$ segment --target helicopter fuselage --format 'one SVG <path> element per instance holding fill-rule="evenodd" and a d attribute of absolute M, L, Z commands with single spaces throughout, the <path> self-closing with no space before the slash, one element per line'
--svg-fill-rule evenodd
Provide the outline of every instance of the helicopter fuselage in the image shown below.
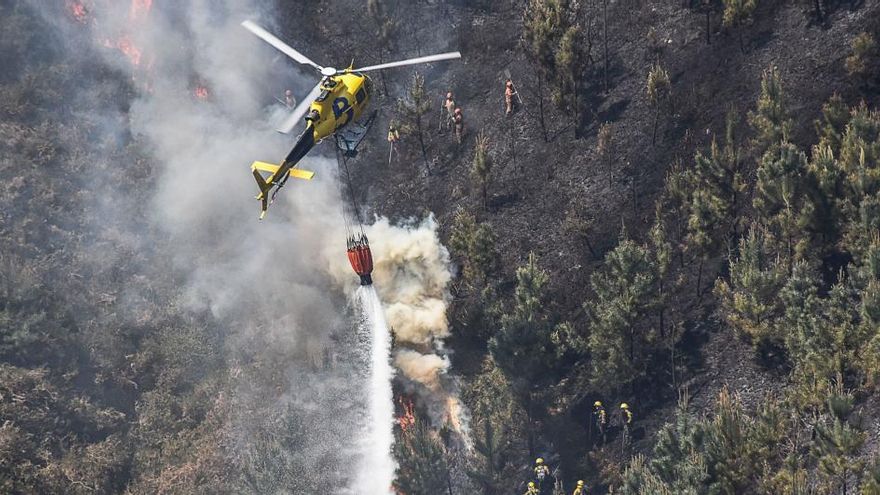
<path fill-rule="evenodd" d="M 251 169 L 260 191 L 256 198 L 261 201 L 261 219 L 266 214 L 272 189 L 283 186 L 289 176 L 308 180 L 315 176 L 313 172 L 295 168 L 301 159 L 320 141 L 333 134 L 361 116 L 369 101 L 372 89 L 372 82 L 367 76 L 353 72 L 326 76 L 321 82 L 319 94 L 311 104 L 305 117 L 306 127 L 299 136 L 294 146 L 280 165 L 276 165 L 258 161 L 253 162 Z"/>
<path fill-rule="evenodd" d="M 362 115 L 370 100 L 372 89 L 372 82 L 367 76 L 354 72 L 325 77 L 321 84 L 321 91 L 317 98 L 312 102 L 305 118 L 307 122 L 311 122 L 314 143 L 316 144 L 358 118 Z"/>

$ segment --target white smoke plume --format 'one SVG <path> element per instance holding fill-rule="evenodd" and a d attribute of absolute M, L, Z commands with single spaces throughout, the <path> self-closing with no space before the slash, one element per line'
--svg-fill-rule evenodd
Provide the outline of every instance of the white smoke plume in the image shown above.
<path fill-rule="evenodd" d="M 403 225 L 392 225 L 387 218 L 380 217 L 364 229 L 370 241 L 374 262 L 373 280 L 384 306 L 387 319 L 395 340 L 393 363 L 403 376 L 403 384 L 420 399 L 435 426 L 451 425 L 467 440 L 467 412 L 458 399 L 458 387 L 456 379 L 448 373 L 450 362 L 442 341 L 450 335 L 446 311 L 451 300 L 449 286 L 453 273 L 448 251 L 440 242 L 435 217 L 429 216 L 420 222 L 410 222 Z M 349 286 L 355 285 L 358 279 L 352 275 L 350 267 L 339 259 L 327 257 L 331 260 L 330 270 L 336 279 Z"/>

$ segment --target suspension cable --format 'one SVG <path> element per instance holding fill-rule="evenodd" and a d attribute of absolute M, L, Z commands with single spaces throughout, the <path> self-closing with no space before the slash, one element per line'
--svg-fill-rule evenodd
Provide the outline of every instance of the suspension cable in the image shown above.
<path fill-rule="evenodd" d="M 345 153 L 341 149 L 339 145 L 339 138 L 337 134 L 336 139 L 336 144 L 337 162 L 342 165 L 345 175 L 344 179 L 346 183 L 352 207 L 354 211 L 354 217 L 351 228 L 346 224 L 347 234 L 352 235 L 354 230 L 353 225 L 357 223 L 357 228 L 362 238 L 365 237 L 360 209 L 356 197 L 348 164 L 348 158 Z M 343 211 L 345 211 L 345 206 L 343 203 Z"/>

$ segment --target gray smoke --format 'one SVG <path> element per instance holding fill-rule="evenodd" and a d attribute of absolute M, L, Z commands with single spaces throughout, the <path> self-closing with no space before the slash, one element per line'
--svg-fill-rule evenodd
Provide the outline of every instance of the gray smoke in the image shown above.
<path fill-rule="evenodd" d="M 91 30 L 92 52 L 100 54 L 106 65 L 131 75 L 134 93 L 127 112 L 108 111 L 106 129 L 126 128 L 155 164 L 150 203 L 130 205 L 123 196 L 101 203 L 101 217 L 128 230 L 125 234 L 155 247 L 170 264 L 156 269 L 171 270 L 186 294 L 179 304 L 193 314 L 209 311 L 227 341 L 232 389 L 222 400 L 231 405 L 224 456 L 247 473 L 244 488 L 261 493 L 346 493 L 360 455 L 355 446 L 365 427 L 363 366 L 344 300 L 326 278 L 327 256 L 345 257 L 341 207 L 335 175 L 336 162 L 313 153 L 301 165 L 319 173 L 309 184 L 291 180 L 261 223 L 249 164 L 254 160 L 278 162 L 292 146 L 292 138 L 278 135 L 273 129 L 278 112 L 272 96 L 285 88 L 266 85 L 282 76 L 295 88 L 303 74 L 238 24 L 251 18 L 273 30 L 272 15 L 250 0 L 199 0 L 179 3 L 136 0 L 129 2 L 94 1 L 76 2 L 86 7 L 88 19 L 70 24 L 62 13 L 71 3 L 35 4 L 59 30 Z M 146 209 L 151 223 L 146 229 L 127 224 L 121 212 L 134 208 Z M 207 90 L 207 98 L 196 97 L 196 88 Z"/>
<path fill-rule="evenodd" d="M 93 177 L 103 190 L 96 200 L 100 223 L 115 226 L 102 234 L 120 239 L 134 251 L 152 249 L 164 264 L 146 269 L 171 272 L 185 295 L 177 304 L 194 314 L 208 312 L 226 340 L 231 390 L 217 401 L 229 409 L 222 455 L 249 480 L 240 489 L 260 493 L 358 493 L 351 483 L 364 452 L 359 452 L 357 438 L 364 437 L 367 396 L 363 337 L 352 330 L 352 308 L 346 308 L 340 285 L 350 294 L 358 278 L 350 271 L 344 253 L 344 230 L 335 161 L 313 151 L 301 165 L 319 174 L 311 183 L 291 179 L 264 221 L 259 222 L 256 188 L 248 166 L 254 160 L 276 162 L 288 152 L 293 140 L 272 130 L 285 113 L 273 101 L 286 88 L 312 87 L 314 74 L 301 70 L 239 26 L 247 18 L 280 35 L 273 13 L 259 8 L 254 0 L 195 0 L 188 2 L 65 0 L 49 4 L 32 0 L 62 40 L 73 38 L 73 30 L 90 32 L 91 50 L 108 66 L 130 76 L 134 93 L 125 105 L 96 99 L 95 117 L 106 135 L 95 151 L 110 156 L 106 143 L 123 142 L 130 136 L 154 163 L 149 202 L 141 204 L 112 195 L 112 182 Z M 375 253 L 377 286 L 400 346 L 393 358 L 408 388 L 419 396 L 437 424 L 450 423 L 466 435 L 466 414 L 460 406 L 442 342 L 449 333 L 446 311 L 450 276 L 448 253 L 440 244 L 432 218 L 417 226 L 395 227 L 382 218 L 368 229 Z M 149 301 L 149 283 L 131 283 L 126 301 Z M 88 18 L 73 23 L 58 13 L 75 5 L 84 5 Z M 148 226 L 130 224 L 125 213 L 147 209 Z M 83 253 L 99 263 L 114 253 Z M 106 166 L 124 171 L 134 164 L 110 163 Z M 71 59 L 81 56 L 75 46 L 69 46 Z"/>

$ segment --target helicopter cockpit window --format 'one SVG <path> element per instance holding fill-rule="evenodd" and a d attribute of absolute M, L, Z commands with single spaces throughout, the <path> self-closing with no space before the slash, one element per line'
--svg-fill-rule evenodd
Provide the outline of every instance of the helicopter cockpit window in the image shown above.
<path fill-rule="evenodd" d="M 321 102 L 323 102 L 329 96 L 330 92 L 331 91 L 326 90 L 322 90 L 318 97 L 317 96 L 316 101 Z"/>
<path fill-rule="evenodd" d="M 362 86 L 361 88 L 359 88 L 355 96 L 357 104 L 358 103 L 362 103 L 366 97 L 366 92 Z"/>

